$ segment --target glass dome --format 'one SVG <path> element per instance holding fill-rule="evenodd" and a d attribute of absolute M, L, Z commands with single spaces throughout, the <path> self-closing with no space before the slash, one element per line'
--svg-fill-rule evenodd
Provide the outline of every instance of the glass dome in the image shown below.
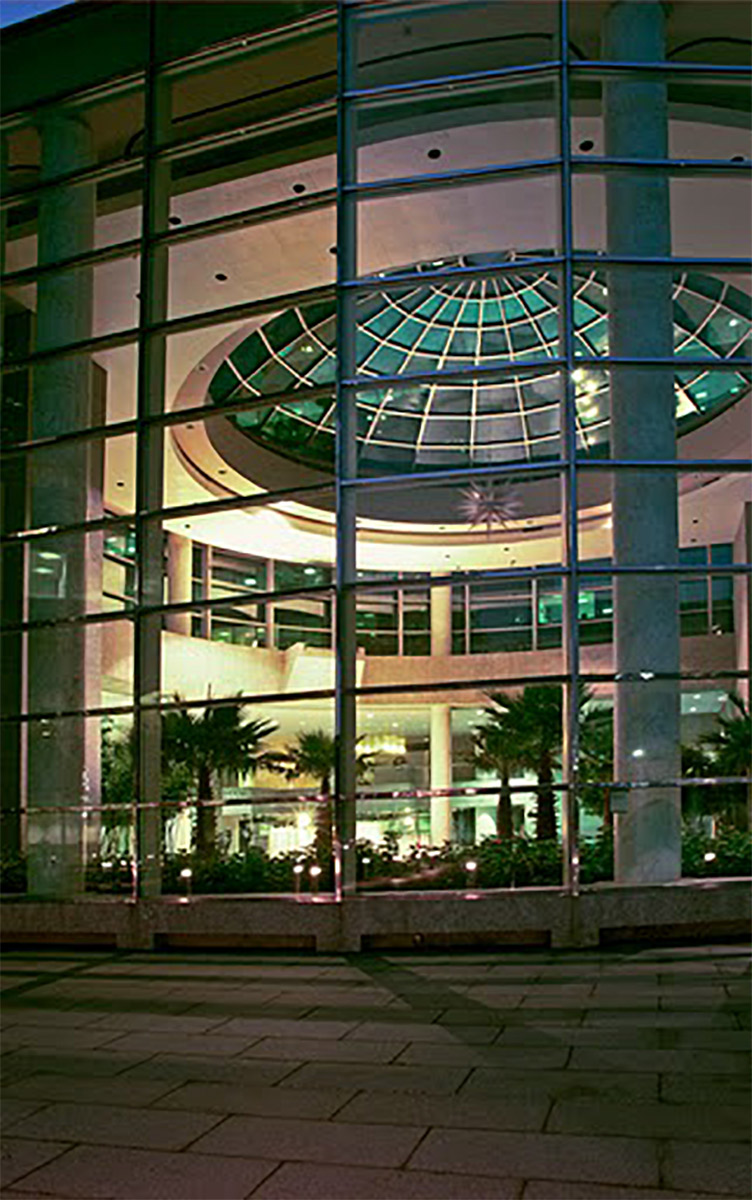
<path fill-rule="evenodd" d="M 518 271 L 434 281 L 420 276 L 440 265 L 489 267 L 513 261 L 512 255 L 487 254 L 426 263 L 384 274 L 385 289 L 372 291 L 358 302 L 357 363 L 364 387 L 356 395 L 360 472 L 369 473 L 544 460 L 559 457 L 560 370 L 553 362 L 559 352 L 560 290 L 557 268 L 521 263 Z M 306 389 L 335 383 L 335 303 L 331 301 L 292 308 L 268 321 L 239 343 L 216 371 L 209 385 L 209 397 L 217 406 L 238 399 L 301 391 L 301 398 L 231 416 L 236 426 L 256 442 L 316 468 L 331 470 L 334 460 L 335 414 L 333 398 L 305 399 Z M 749 351 L 750 298 L 731 284 L 691 270 L 674 275 L 674 355 L 730 364 L 723 372 L 676 366 L 675 381 L 679 433 L 686 432 L 738 398 L 749 385 L 750 371 L 734 368 L 734 359 Z M 583 269 L 574 273 L 575 356 L 591 358 L 608 354 L 608 295 L 604 270 Z M 590 364 L 574 370 L 579 450 L 595 457 L 608 454 L 609 392 L 607 372 Z M 453 372 L 452 380 L 428 383 L 410 377 L 437 371 Z M 487 370 L 495 367 L 504 373 L 497 379 Z M 487 373 L 472 379 L 477 366 Z M 416 276 L 405 284 L 406 269 Z"/>

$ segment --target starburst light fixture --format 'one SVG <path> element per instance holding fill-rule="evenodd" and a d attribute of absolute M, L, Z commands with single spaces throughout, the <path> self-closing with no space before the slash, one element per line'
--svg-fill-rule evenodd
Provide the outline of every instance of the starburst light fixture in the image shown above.
<path fill-rule="evenodd" d="M 471 527 L 485 525 L 489 535 L 494 527 L 503 528 L 515 519 L 521 508 L 521 499 L 517 490 L 507 482 L 497 483 L 493 481 L 478 483 L 472 482 L 469 487 L 461 491 L 460 514 Z"/>

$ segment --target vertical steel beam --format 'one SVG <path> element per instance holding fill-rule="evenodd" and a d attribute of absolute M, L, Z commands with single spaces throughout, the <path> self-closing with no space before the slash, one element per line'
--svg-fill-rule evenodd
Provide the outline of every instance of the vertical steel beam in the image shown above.
<path fill-rule="evenodd" d="M 560 88 L 559 129 L 561 165 L 561 243 L 563 257 L 559 322 L 562 357 L 565 363 L 562 385 L 561 429 L 564 464 L 561 493 L 561 527 L 563 563 L 565 570 L 562 580 L 562 641 L 566 682 L 564 687 L 562 773 L 564 788 L 561 801 L 562 822 L 563 871 L 565 885 L 573 895 L 579 891 L 578 813 L 579 715 L 579 638 L 578 615 L 579 573 L 578 537 L 578 495 L 576 405 L 574 382 L 573 243 L 569 71 L 568 60 L 568 0 L 559 0 L 559 72 Z"/>
<path fill-rule="evenodd" d="M 345 385 L 356 374 L 356 307 L 351 288 L 346 285 L 357 275 L 356 201 L 346 185 L 355 179 L 357 142 L 354 111 L 345 94 L 354 83 L 355 39 L 351 26 L 354 17 L 346 0 L 340 0 L 338 9 L 337 248 L 337 293 L 336 386 L 337 424 L 336 469 L 337 534 L 336 541 L 336 729 L 335 884 L 338 900 L 355 890 L 356 774 L 355 744 L 357 735 L 356 684 L 356 599 L 357 559 L 356 550 L 357 498 L 354 488 L 345 484 L 357 476 L 356 414 L 354 392 Z"/>
<path fill-rule="evenodd" d="M 142 425 L 139 432 L 136 489 L 136 542 L 138 550 L 138 606 L 134 641 L 136 774 L 137 892 L 144 896 L 158 895 L 161 889 L 161 714 L 154 706 L 161 696 L 161 616 L 143 615 L 142 608 L 163 603 L 164 554 L 162 522 L 150 519 L 148 513 L 162 506 L 163 488 L 164 427 Z M 156 156 L 157 148 L 167 140 L 170 128 L 170 83 L 158 70 L 159 31 L 168 6 L 149 5 L 149 40 L 145 103 L 143 206 L 141 248 L 140 319 L 137 410 L 140 421 L 164 411 L 166 342 L 163 333 L 148 333 L 148 327 L 166 319 L 168 288 L 168 250 L 154 241 L 155 235 L 168 227 L 170 192 L 170 167 Z"/>

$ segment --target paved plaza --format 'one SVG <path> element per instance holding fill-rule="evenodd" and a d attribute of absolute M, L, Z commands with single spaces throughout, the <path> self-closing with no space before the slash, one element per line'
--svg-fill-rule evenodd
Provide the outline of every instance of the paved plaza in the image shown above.
<path fill-rule="evenodd" d="M 3 960 L 3 1198 L 81 1197 L 118 1200 L 383 1200 L 602 1200 L 750 1196 L 749 955 L 745 946 L 723 945 L 590 952 L 492 951 L 482 953 L 333 956 L 196 953 L 158 954 L 9 950 Z"/>

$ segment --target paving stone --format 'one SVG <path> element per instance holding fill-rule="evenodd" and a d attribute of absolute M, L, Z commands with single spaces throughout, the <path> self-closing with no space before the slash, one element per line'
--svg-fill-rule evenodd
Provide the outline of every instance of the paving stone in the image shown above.
<path fill-rule="evenodd" d="M 39 1141 L 14 1136 L 3 1139 L 0 1155 L 0 1178 L 4 1187 L 9 1186 L 43 1164 L 57 1157 L 69 1148 L 68 1143 L 49 1140 Z"/>
<path fill-rule="evenodd" d="M 42 1195 L 94 1198 L 107 1197 L 113 1200 L 209 1200 L 242 1200 L 278 1165 L 275 1161 L 173 1153 L 109 1147 L 77 1146 L 61 1157 L 24 1178 L 23 1187 L 37 1187 Z"/>
<path fill-rule="evenodd" d="M 590 1009 L 585 1015 L 583 1023 L 586 1027 L 591 1025 L 640 1026 L 651 1028 L 706 1028 L 733 1029 L 738 1028 L 731 1013 L 718 1011 L 664 1012 L 633 1011 L 622 1009 L 606 1010 Z"/>
<path fill-rule="evenodd" d="M 7 1130 L 17 1122 L 39 1109 L 43 1103 L 39 1100 L 33 1101 L 15 1097 L 6 1093 L 3 1097 L 2 1104 L 0 1108 L 0 1129 Z"/>
<path fill-rule="evenodd" d="M 409 1168 L 519 1177 L 538 1177 L 610 1183 L 627 1183 L 647 1187 L 657 1187 L 659 1182 L 657 1142 L 634 1138 L 612 1137 L 578 1137 L 565 1135 L 433 1129 L 409 1161 Z"/>
<path fill-rule="evenodd" d="M 679 1106 L 663 1103 L 646 1103 L 631 1106 L 609 1104 L 601 1102 L 560 1101 L 556 1103 L 546 1126 L 547 1131 L 560 1133 L 621 1135 L 642 1137 L 695 1139 L 699 1141 L 744 1141 L 749 1138 L 750 1128 L 748 1116 L 741 1106 L 696 1104 Z"/>
<path fill-rule="evenodd" d="M 494 1044 L 500 1048 L 512 1047 L 595 1046 L 632 1046 L 643 1049 L 658 1048 L 662 1046 L 663 1031 L 641 1028 L 614 1029 L 609 1026 L 583 1028 L 570 1026 L 540 1028 L 531 1026 L 506 1026 L 498 1034 Z"/>
<path fill-rule="evenodd" d="M 526 1183 L 523 1192 L 523 1200 L 718 1200 L 719 1197 L 704 1193 L 669 1190 L 661 1188 L 660 1190 L 608 1185 L 556 1180 L 531 1180 Z"/>
<path fill-rule="evenodd" d="M 461 1094 L 466 1096 L 505 1095 L 535 1099 L 545 1095 L 552 1099 L 593 1099 L 623 1103 L 643 1103 L 646 1099 L 657 1101 L 659 1097 L 659 1076 L 655 1073 L 632 1073 L 571 1071 L 567 1069 L 556 1071 L 539 1070 L 530 1072 L 480 1068 L 475 1068 L 461 1089 Z"/>
<path fill-rule="evenodd" d="M 199 1153 L 221 1154 L 333 1163 L 348 1165 L 401 1166 L 423 1137 L 425 1130 L 420 1127 L 338 1123 L 307 1120 L 231 1116 L 195 1143 L 193 1149 Z"/>
<path fill-rule="evenodd" d="M 62 1050 L 94 1049 L 110 1041 L 113 1036 L 112 1031 L 92 1028 L 88 1026 L 82 1028 L 51 1025 L 47 1026 L 17 1024 L 3 1034 L 3 1043 L 6 1048 L 44 1047 L 49 1046 Z"/>
<path fill-rule="evenodd" d="M 689 1103 L 696 1103 L 699 1096 L 705 1104 L 738 1104 L 749 1108 L 752 1098 L 750 1080 L 743 1075 L 728 1076 L 720 1075 L 701 1075 L 685 1074 L 675 1075 L 669 1073 L 661 1076 L 660 1095 L 664 1102 L 683 1105 Z"/>
<path fill-rule="evenodd" d="M 700 1189 L 716 1194 L 726 1194 L 743 1197 L 747 1200 L 750 1194 L 750 1147 L 729 1142 L 708 1144 L 677 1140 L 669 1142 L 665 1150 L 663 1165 L 663 1174 L 666 1185 L 678 1189 Z"/>
<path fill-rule="evenodd" d="M 102 1076 L 90 1077 L 40 1073 L 17 1082 L 8 1088 L 8 1097 L 35 1098 L 39 1101 L 71 1101 L 77 1103 L 115 1103 L 119 1105 L 138 1106 L 149 1104 L 172 1089 L 174 1085 L 171 1081 L 157 1081 L 141 1080 L 120 1076 L 115 1079 Z"/>
<path fill-rule="evenodd" d="M 565 1067 L 571 1052 L 568 1046 L 509 1048 L 499 1045 L 478 1047 L 459 1045 L 443 1045 L 440 1052 L 441 1061 L 449 1065 L 524 1068 L 531 1070 L 542 1069 L 555 1069 Z M 431 1064 L 436 1062 L 437 1054 L 436 1048 L 430 1044 L 415 1043 L 408 1046 L 399 1057 L 398 1062 L 409 1064 Z"/>
<path fill-rule="evenodd" d="M 622 1072 L 641 1071 L 652 1071 L 679 1073 L 690 1071 L 694 1074 L 734 1074 L 740 1072 L 749 1074 L 750 1054 L 696 1051 L 688 1049 L 674 1050 L 646 1050 L 599 1047 L 595 1048 L 575 1048 L 569 1066 L 570 1070 L 610 1070 Z"/>
<path fill-rule="evenodd" d="M 542 1130 L 550 1108 L 550 1101 L 545 1097 L 530 1100 L 494 1098 L 475 1099 L 458 1096 L 436 1096 L 392 1093 L 360 1092 L 337 1112 L 335 1120 L 392 1124 L 410 1123 L 420 1125 L 459 1128 L 523 1130 Z"/>
<path fill-rule="evenodd" d="M 239 1055 L 253 1044 L 254 1037 L 229 1037 L 212 1034 L 171 1034 L 157 1032 L 153 1033 L 127 1033 L 119 1035 L 113 1031 L 108 1032 L 115 1038 L 107 1045 L 114 1050 L 139 1053 L 143 1056 L 172 1051 L 186 1056 L 190 1055 L 228 1057 Z"/>
<path fill-rule="evenodd" d="M 222 1036 L 232 1036 L 245 1037 L 249 1040 L 273 1037 L 320 1039 L 340 1039 L 356 1027 L 356 1022 L 352 1020 L 344 1021 L 275 1019 L 275 1017 L 246 1019 L 240 1018 L 229 1020 L 221 1027 Z"/>
<path fill-rule="evenodd" d="M 4 1070 L 21 1076 L 41 1072 L 50 1072 L 77 1076 L 81 1074 L 90 1075 L 114 1076 L 143 1061 L 146 1055 L 112 1050 L 108 1047 L 101 1050 L 56 1053 L 52 1050 L 27 1047 L 10 1053 L 4 1065 Z"/>
<path fill-rule="evenodd" d="M 474 1025 L 446 1027 L 438 1024 L 423 1024 L 418 1021 L 406 1022 L 385 1020 L 367 1021 L 353 1029 L 346 1037 L 346 1041 L 381 1041 L 386 1037 L 404 1039 L 404 1041 L 448 1045 L 459 1043 L 470 1043 L 476 1045 L 488 1045 L 498 1036 L 497 1028 Z"/>
<path fill-rule="evenodd" d="M 313 1119 L 330 1117 L 355 1095 L 355 1091 L 342 1088 L 318 1089 L 310 1091 L 291 1088 L 267 1087 L 250 1084 L 243 1086 L 235 1083 L 205 1082 L 189 1083 L 171 1091 L 156 1103 L 157 1108 L 191 1110 L 260 1116 L 275 1116 Z"/>
<path fill-rule="evenodd" d="M 493 1178 L 469 1178 L 463 1175 L 369 1168 L 323 1166 L 306 1163 L 285 1163 L 253 1193 L 253 1200 L 355 1200 L 433 1200 L 515 1200 L 520 1195 L 521 1181 Z"/>
<path fill-rule="evenodd" d="M 216 1114 L 183 1111 L 177 1112 L 149 1109 L 136 1109 L 124 1106 L 93 1104 L 54 1103 L 14 1125 L 14 1136 L 23 1137 L 152 1149 L 179 1150 L 210 1129 L 219 1119 Z"/>
<path fill-rule="evenodd" d="M 227 1082 L 251 1086 L 269 1086 L 278 1082 L 302 1065 L 295 1062 L 269 1062 L 262 1060 L 216 1058 L 205 1058 L 195 1055 L 185 1057 L 166 1054 L 157 1055 L 145 1062 L 141 1062 L 125 1075 L 127 1079 L 165 1080 L 180 1083 L 195 1081 Z"/>
<path fill-rule="evenodd" d="M 408 1092 L 449 1095 L 455 1092 L 464 1081 L 468 1073 L 466 1068 L 434 1066 L 430 1067 L 411 1067 L 403 1065 L 373 1066 L 356 1064 L 312 1063 L 303 1066 L 283 1080 L 280 1086 L 305 1088 L 334 1087 L 356 1088 L 374 1091 Z"/>
<path fill-rule="evenodd" d="M 382 1063 L 390 1063 L 405 1049 L 406 1042 L 402 1041 L 377 1042 L 373 1041 L 347 1042 L 331 1039 L 283 1038 L 264 1038 L 244 1053 L 243 1058 L 267 1058 L 275 1060 L 292 1059 L 303 1061 Z M 430 1061 L 436 1061 L 434 1055 Z"/>
<path fill-rule="evenodd" d="M 113 1012 L 99 1016 L 96 1020 L 96 1030 L 103 1029 L 115 1031 L 155 1032 L 195 1034 L 203 1034 L 224 1024 L 224 1018 L 195 1015 L 185 1015 L 142 1012 Z"/>

